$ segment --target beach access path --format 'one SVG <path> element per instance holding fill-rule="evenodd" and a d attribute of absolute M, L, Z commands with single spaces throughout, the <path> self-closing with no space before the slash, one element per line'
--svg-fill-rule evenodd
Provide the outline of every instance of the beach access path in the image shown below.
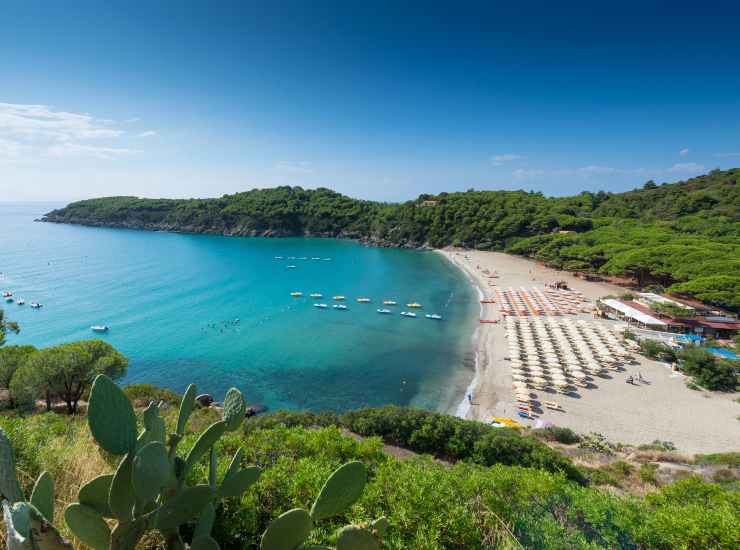
<path fill-rule="evenodd" d="M 557 401 L 562 407 L 562 412 L 545 409 L 536 418 L 583 433 L 595 432 L 603 434 L 611 441 L 632 444 L 650 443 L 655 440 L 672 441 L 682 452 L 701 453 L 736 451 L 740 448 L 740 405 L 734 400 L 738 395 L 687 389 L 683 375 L 671 371 L 670 366 L 635 355 L 641 364 L 627 366 L 624 372 L 609 371 L 608 377 L 593 377 L 594 388 L 578 389 L 578 397 L 536 390 L 539 400 Z M 607 283 L 584 281 L 570 273 L 549 268 L 525 258 L 494 252 L 447 249 L 438 251 L 463 271 L 482 296 L 495 297 L 495 289 L 543 287 L 544 283 L 565 280 L 570 288 L 581 292 L 589 301 L 583 305 L 588 308 L 599 297 L 624 293 L 624 289 Z M 477 357 L 477 370 L 472 393 L 472 403 L 467 409 L 467 418 L 488 422 L 495 416 L 508 417 L 532 426 L 535 422 L 519 418 L 514 400 L 506 334 L 498 303 L 481 305 L 481 319 L 499 319 L 499 324 L 480 324 L 475 341 Z M 616 322 L 596 320 L 587 312 L 569 318 L 601 323 L 613 328 Z M 647 381 L 634 385 L 625 383 L 627 376 L 639 374 Z M 497 279 L 486 276 L 484 270 L 497 274 Z"/>

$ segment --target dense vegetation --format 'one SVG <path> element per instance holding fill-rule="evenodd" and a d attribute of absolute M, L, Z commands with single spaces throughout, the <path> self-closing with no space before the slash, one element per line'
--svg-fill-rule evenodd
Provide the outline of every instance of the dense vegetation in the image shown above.
<path fill-rule="evenodd" d="M 740 536 L 740 492 L 692 477 L 658 488 L 646 497 L 617 496 L 606 490 L 571 482 L 564 475 L 535 468 L 497 464 L 489 467 L 463 460 L 449 465 L 423 456 L 400 461 L 383 452 L 380 438 L 372 437 L 359 441 L 346 436 L 334 425 L 313 428 L 291 427 L 276 422 L 270 427 L 257 427 L 225 434 L 216 446 L 219 462 L 226 464 L 238 447 L 244 448 L 243 464 L 258 464 L 264 470 L 257 483 L 239 498 L 226 498 L 218 508 L 213 533 L 222 548 L 258 548 L 259 536 L 271 520 L 288 508 L 310 505 L 331 471 L 349 460 L 361 460 L 369 470 L 369 481 L 361 498 L 349 511 L 321 525 L 312 535 L 311 543 L 332 544 L 332 535 L 341 524 L 366 522 L 383 514 L 391 521 L 383 547 L 390 549 L 444 549 L 523 548 L 552 549 L 636 548 L 674 549 L 735 548 Z M 75 500 L 81 482 L 113 470 L 115 459 L 97 448 L 83 419 L 47 413 L 24 418 L 0 416 L 0 427 L 7 432 L 17 452 L 22 486 L 28 495 L 34 480 L 43 469 L 49 471 L 57 482 L 57 509 Z M 193 432 L 187 434 L 180 445 L 186 450 L 194 446 L 197 433 L 220 416 L 212 409 L 201 409 L 192 415 Z M 209 477 L 206 459 L 191 469 L 192 481 Z M 139 548 L 155 548 L 162 540 L 145 539 Z M 171 414 L 165 417 L 171 432 L 176 411 L 170 409 Z"/>
<path fill-rule="evenodd" d="M 659 185 L 649 181 L 640 189 L 624 193 L 586 192 L 570 197 L 546 197 L 540 193 L 517 191 L 473 191 L 420 196 L 417 200 L 396 205 L 355 200 L 326 189 L 308 190 L 286 187 L 244 192 L 213 199 L 165 200 L 115 197 L 79 201 L 47 214 L 47 221 L 111 226 L 213 233 L 232 235 L 314 235 L 355 238 L 377 245 L 419 247 L 443 247 L 449 245 L 488 250 L 501 250 L 529 256 L 560 268 L 633 278 L 639 285 L 656 285 L 718 305 L 740 310 L 740 169 L 713 172 L 686 181 Z"/>

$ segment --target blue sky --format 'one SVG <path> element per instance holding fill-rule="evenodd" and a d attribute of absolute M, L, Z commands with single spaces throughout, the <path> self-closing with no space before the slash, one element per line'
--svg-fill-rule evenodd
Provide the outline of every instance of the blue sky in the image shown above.
<path fill-rule="evenodd" d="M 554 195 L 589 190 L 627 190 L 647 180 L 675 181 L 713 169 L 740 166 L 740 10 L 736 2 L 620 2 L 604 8 L 597 3 L 515 2 L 222 2 L 39 2 L 29 0 L 4 2 L 0 38 L 0 200 L 66 200 L 105 195 L 202 197 L 277 185 L 325 186 L 356 197 L 401 201 L 422 193 L 469 189 L 531 189 Z"/>

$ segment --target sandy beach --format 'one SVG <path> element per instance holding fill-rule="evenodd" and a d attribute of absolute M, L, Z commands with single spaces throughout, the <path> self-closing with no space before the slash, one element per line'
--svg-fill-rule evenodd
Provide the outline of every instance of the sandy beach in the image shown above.
<path fill-rule="evenodd" d="M 480 324 L 474 340 L 477 354 L 475 379 L 470 389 L 471 401 L 466 397 L 456 413 L 467 418 L 488 422 L 494 416 L 510 417 L 531 426 L 539 419 L 583 433 L 597 432 L 605 435 L 610 441 L 632 444 L 650 443 L 655 440 L 672 441 L 682 452 L 699 453 L 731 451 L 740 449 L 740 404 L 734 401 L 736 395 L 688 390 L 683 375 L 671 372 L 670 366 L 635 355 L 640 365 L 627 365 L 627 370 L 593 378 L 594 387 L 579 390 L 577 397 L 535 390 L 541 400 L 555 400 L 563 407 L 562 411 L 544 410 L 533 420 L 519 419 L 512 389 L 512 381 L 505 327 L 500 324 Z M 625 291 L 619 287 L 605 283 L 584 281 L 569 273 L 544 267 L 530 260 L 501 253 L 450 249 L 439 251 L 466 274 L 481 296 L 492 297 L 497 288 L 543 287 L 545 283 L 562 280 L 587 298 L 586 309 L 597 298 L 610 294 L 620 294 Z M 498 304 L 481 304 L 481 319 L 502 320 Z M 567 316 L 614 328 L 616 322 L 596 320 L 588 313 Z M 636 385 L 625 384 L 626 377 L 639 373 L 646 381 Z M 494 279 L 485 276 L 483 270 L 495 272 L 498 277 Z"/>

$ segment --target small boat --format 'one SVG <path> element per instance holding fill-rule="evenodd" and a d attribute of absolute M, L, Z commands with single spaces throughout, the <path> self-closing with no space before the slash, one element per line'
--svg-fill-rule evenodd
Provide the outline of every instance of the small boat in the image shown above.
<path fill-rule="evenodd" d="M 309 258 L 305 257 L 299 257 L 295 259 L 299 260 L 306 260 Z"/>
<path fill-rule="evenodd" d="M 277 260 L 282 260 L 285 258 L 282 256 L 275 256 L 274 259 Z"/>
<path fill-rule="evenodd" d="M 296 259 L 295 256 L 288 256 L 287 259 L 292 260 Z"/>
<path fill-rule="evenodd" d="M 100 332 L 98 333 L 107 332 L 110 328 L 106 325 L 93 325 L 90 327 L 93 332 Z"/>
<path fill-rule="evenodd" d="M 287 268 L 290 269 L 294 269 L 298 266 L 292 265 L 288 265 Z"/>
<path fill-rule="evenodd" d="M 3 291 L 2 296 L 5 298 L 10 297 L 12 296 L 12 292 L 7 291 Z"/>
<path fill-rule="evenodd" d="M 17 305 L 21 306 L 25 304 L 25 300 L 23 298 L 19 298 L 16 303 L 17 303 Z"/>
<path fill-rule="evenodd" d="M 346 305 L 342 304 L 335 304 L 332 306 L 334 309 L 341 310 L 347 310 L 348 308 Z"/>
<path fill-rule="evenodd" d="M 382 314 L 388 314 L 392 313 L 391 310 L 387 309 L 376 309 L 377 313 Z"/>
<path fill-rule="evenodd" d="M 41 304 L 37 302 L 32 302 L 30 305 L 30 307 L 35 309 L 39 309 L 44 306 Z"/>
<path fill-rule="evenodd" d="M 428 319 L 437 320 L 442 320 L 442 316 L 438 314 L 427 314 L 424 316 Z"/>
<path fill-rule="evenodd" d="M 298 291 L 295 291 L 290 293 L 290 295 L 293 297 L 302 297 L 303 295 L 303 293 Z"/>
<path fill-rule="evenodd" d="M 322 258 L 322 261 L 330 261 L 333 259 L 331 258 Z"/>
<path fill-rule="evenodd" d="M 342 295 L 338 295 L 333 297 L 333 300 L 338 301 L 342 301 L 346 299 L 345 296 Z"/>
<path fill-rule="evenodd" d="M 322 258 L 316 257 L 312 257 L 311 260 L 319 260 Z"/>
<path fill-rule="evenodd" d="M 412 303 L 407 304 L 407 307 L 412 308 L 422 308 L 422 305 L 418 303 L 414 302 Z"/>
<path fill-rule="evenodd" d="M 315 303 L 314 302 L 313 307 L 322 309 L 326 309 L 328 307 L 327 304 L 321 303 Z"/>
<path fill-rule="evenodd" d="M 321 298 L 324 296 L 320 293 L 311 293 L 310 296 L 312 298 Z"/>
<path fill-rule="evenodd" d="M 359 303 L 369 303 L 371 302 L 371 298 L 361 297 L 356 300 Z"/>
<path fill-rule="evenodd" d="M 385 305 L 397 305 L 397 302 L 392 300 L 384 300 L 383 303 Z"/>
<path fill-rule="evenodd" d="M 415 318 L 417 317 L 416 313 L 403 311 L 399 314 L 402 316 L 406 317 Z"/>

